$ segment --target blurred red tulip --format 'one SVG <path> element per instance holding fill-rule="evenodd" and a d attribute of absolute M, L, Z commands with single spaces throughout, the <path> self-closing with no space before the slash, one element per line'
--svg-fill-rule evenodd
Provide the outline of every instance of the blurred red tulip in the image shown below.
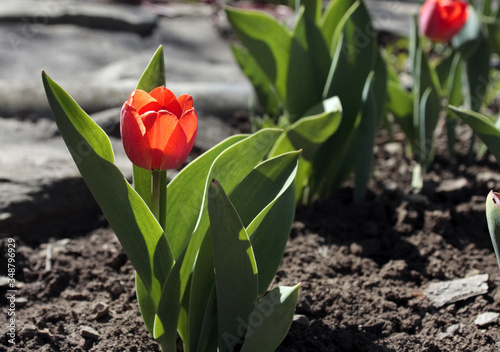
<path fill-rule="evenodd" d="M 179 167 L 191 151 L 196 137 L 198 125 L 197 113 L 193 107 L 192 97 L 188 95 L 182 95 L 177 98 L 170 90 L 162 86 L 156 88 L 149 93 L 142 90 L 134 90 L 124 104 L 121 111 L 120 127 L 123 144 L 126 154 L 133 164 L 148 170 L 167 170 Z"/>
<path fill-rule="evenodd" d="M 420 29 L 430 39 L 437 42 L 449 42 L 453 36 L 457 34 L 462 29 L 466 22 L 468 17 L 468 2 L 460 0 L 427 0 L 423 5 L 420 11 Z"/>

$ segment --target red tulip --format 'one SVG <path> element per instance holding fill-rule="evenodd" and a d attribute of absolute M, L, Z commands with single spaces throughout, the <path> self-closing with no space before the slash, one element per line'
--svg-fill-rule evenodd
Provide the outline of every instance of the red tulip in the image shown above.
<path fill-rule="evenodd" d="M 427 0 L 423 5 L 420 11 L 420 28 L 425 35 L 432 40 L 438 42 L 449 42 L 453 36 L 457 34 L 462 29 L 466 22 L 468 17 L 468 2 L 460 0 Z"/>
<path fill-rule="evenodd" d="M 169 90 L 163 86 L 156 88 L 149 93 L 142 90 L 134 90 L 124 104 L 121 111 L 120 127 L 123 144 L 126 154 L 133 164 L 148 170 L 167 170 L 179 167 L 191 151 L 196 137 L 198 125 L 197 114 L 193 106 L 192 96 L 186 95 L 177 97 Z"/>

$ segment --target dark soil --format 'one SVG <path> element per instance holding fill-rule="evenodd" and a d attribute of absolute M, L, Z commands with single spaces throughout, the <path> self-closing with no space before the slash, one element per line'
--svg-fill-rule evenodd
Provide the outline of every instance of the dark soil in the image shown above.
<path fill-rule="evenodd" d="M 491 156 L 474 163 L 468 163 L 465 153 L 470 135 L 466 128 L 461 128 L 458 161 L 449 161 L 446 155 L 444 139 L 439 138 L 436 160 L 432 165 L 421 196 L 411 195 L 411 161 L 404 156 L 404 141 L 401 135 L 390 145 L 382 132 L 378 138 L 374 175 L 366 201 L 356 204 L 352 202 L 352 189 L 349 183 L 329 198 L 298 209 L 288 245 L 274 284 L 290 285 L 302 281 L 302 288 L 296 310 L 296 319 L 278 351 L 282 352 L 303 351 L 468 351 L 475 352 L 500 350 L 500 327 L 497 322 L 479 328 L 474 322 L 479 313 L 500 311 L 500 272 L 493 252 L 486 225 L 484 200 L 489 189 L 500 188 L 500 169 Z M 160 351 L 143 325 L 135 297 L 133 270 L 111 229 L 103 227 L 82 236 L 68 234 L 68 238 L 40 239 L 41 244 L 36 246 L 16 237 L 17 252 L 16 257 L 18 290 L 16 294 L 16 344 L 12 351 Z M 430 282 L 462 278 L 479 273 L 489 273 L 488 293 L 438 308 L 434 307 L 422 292 Z M 4 332 L 8 331 L 7 309 L 2 308 L 0 352 L 11 346 Z M 6 251 L 8 241 L 0 239 L 2 251 Z M 7 296 L 5 285 L 1 296 Z"/>

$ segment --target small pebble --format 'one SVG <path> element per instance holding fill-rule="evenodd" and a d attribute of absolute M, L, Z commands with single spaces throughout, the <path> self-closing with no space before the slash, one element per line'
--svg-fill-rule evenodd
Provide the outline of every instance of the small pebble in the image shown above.
<path fill-rule="evenodd" d="M 479 327 L 483 327 L 493 323 L 497 322 L 500 315 L 499 313 L 493 312 L 486 312 L 478 315 L 475 320 L 475 324 Z"/>
<path fill-rule="evenodd" d="M 463 330 L 463 325 L 458 323 L 450 326 L 446 329 L 446 332 L 444 332 L 438 333 L 437 338 L 440 339 L 440 340 L 445 338 L 456 334 L 460 334 Z"/>
<path fill-rule="evenodd" d="M 310 326 L 310 322 L 308 318 L 304 315 L 299 314 L 295 314 L 293 317 L 293 322 L 303 326 L 305 327 L 309 327 Z"/>
<path fill-rule="evenodd" d="M 93 328 L 89 326 L 82 325 L 81 327 L 80 325 L 80 332 L 82 337 L 87 338 L 94 339 L 98 339 L 100 335 L 99 335 L 98 331 Z"/>
<path fill-rule="evenodd" d="M 20 333 L 20 336 L 23 338 L 31 338 L 35 336 L 38 330 L 34 324 L 26 324 L 22 329 Z"/>
<path fill-rule="evenodd" d="M 19 307 L 24 307 L 28 302 L 28 301 L 27 297 L 20 297 L 16 299 L 16 306 Z"/>
<path fill-rule="evenodd" d="M 53 338 L 53 334 L 50 332 L 48 328 L 44 328 L 42 329 L 38 329 L 38 334 L 41 338 L 46 339 L 52 340 L 51 339 Z"/>
<path fill-rule="evenodd" d="M 93 316 L 94 321 L 102 318 L 108 314 L 109 312 L 109 305 L 108 305 L 105 303 L 101 302 L 97 302 L 93 307 L 93 308 L 92 312 L 96 314 Z"/>
<path fill-rule="evenodd" d="M 69 289 L 67 289 L 61 293 L 61 297 L 62 297 L 68 300 L 75 300 L 79 301 L 86 300 L 86 298 L 87 298 L 83 292 L 76 291 Z"/>

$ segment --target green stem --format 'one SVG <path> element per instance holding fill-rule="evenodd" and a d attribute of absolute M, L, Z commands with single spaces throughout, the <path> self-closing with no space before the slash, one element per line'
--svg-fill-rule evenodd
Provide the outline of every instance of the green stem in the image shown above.
<path fill-rule="evenodd" d="M 152 173 L 152 177 L 151 194 L 152 194 L 151 201 L 151 210 L 156 219 L 160 222 L 160 210 L 161 188 L 161 171 L 159 170 L 153 170 Z"/>
<path fill-rule="evenodd" d="M 155 217 L 158 221 L 165 232 L 166 226 L 166 210 L 167 202 L 166 204 L 167 196 L 167 175 L 166 171 L 154 170 L 152 172 L 151 195 L 151 210 Z"/>

